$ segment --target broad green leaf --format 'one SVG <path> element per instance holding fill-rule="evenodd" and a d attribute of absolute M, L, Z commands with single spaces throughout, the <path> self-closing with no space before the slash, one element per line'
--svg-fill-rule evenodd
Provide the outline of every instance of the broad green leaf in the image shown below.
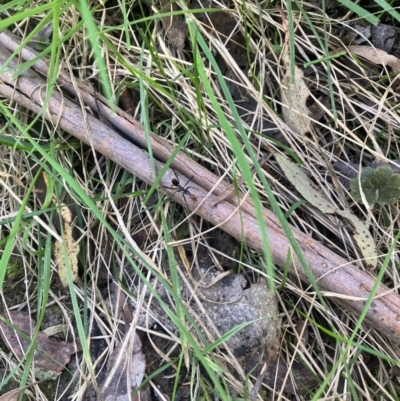
<path fill-rule="evenodd" d="M 372 206 L 376 203 L 382 206 L 385 205 L 390 205 L 397 201 L 400 197 L 400 174 L 395 174 L 392 168 L 388 165 L 384 165 L 376 168 L 376 169 L 369 167 L 363 168 L 361 172 L 360 179 L 362 190 L 368 203 Z M 358 177 L 350 182 L 350 187 L 352 195 L 356 201 L 361 202 L 361 197 Z"/>

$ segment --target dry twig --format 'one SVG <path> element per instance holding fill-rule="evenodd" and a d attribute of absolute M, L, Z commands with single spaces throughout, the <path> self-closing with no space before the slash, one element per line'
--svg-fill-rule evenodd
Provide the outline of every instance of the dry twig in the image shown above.
<path fill-rule="evenodd" d="M 104 105 L 102 111 L 112 123 L 127 135 L 132 141 L 125 139 L 92 116 L 83 114 L 83 108 L 64 98 L 62 93 L 55 91 L 47 105 L 45 117 L 59 125 L 63 129 L 91 146 L 147 183 L 152 184 L 155 180 L 149 157 L 139 148 L 145 146 L 145 136 L 141 125 L 117 108 L 117 114 Z M 194 175 L 196 187 L 191 190 L 201 202 L 197 205 L 189 201 L 188 206 L 199 215 L 257 251 L 263 252 L 260 229 L 250 202 L 231 197 L 213 207 L 216 201 L 216 196 L 229 188 L 229 183 L 221 182 L 217 188 L 213 188 L 218 178 L 183 154 L 179 154 L 174 161 L 174 166 L 181 174 L 186 171 L 186 176 Z M 323 294 L 332 298 L 348 310 L 359 316 L 374 284 L 374 279 L 354 265 L 292 226 L 292 230 L 316 282 Z M 7 72 L 0 73 L 0 93 L 5 97 L 36 113 L 43 113 L 43 102 L 46 83 L 33 69 L 26 71 L 15 80 L 13 76 L 18 63 L 12 61 L 8 65 Z M 387 287 L 380 284 L 374 303 L 374 307 L 367 313 L 366 322 L 387 336 L 395 342 L 400 344 L 400 297 Z M 264 210 L 264 217 L 268 227 L 268 234 L 275 264 L 284 267 L 291 247 L 275 215 L 270 210 Z M 159 172 L 174 148 L 153 133 L 152 138 L 153 153 L 158 160 L 155 164 Z M 4 32 L 0 36 L 0 68 L 4 65 L 18 45 L 14 38 Z M 91 89 L 82 83 L 78 83 L 79 96 L 85 104 L 96 110 L 96 105 Z M 292 256 L 291 271 L 305 282 L 309 282 L 307 275 L 296 256 Z M 60 73 L 59 86 L 73 93 L 75 89 L 66 74 Z M 178 203 L 186 206 L 184 199 L 177 191 L 159 188 Z M 175 174 L 169 169 L 160 182 L 160 186 L 169 186 Z M 34 68 L 46 75 L 47 67 L 46 62 L 40 60 L 34 64 Z M 31 59 L 36 54 L 29 49 L 22 49 L 20 56 L 25 60 Z M 105 104 L 105 100 L 100 97 L 100 101 Z"/>

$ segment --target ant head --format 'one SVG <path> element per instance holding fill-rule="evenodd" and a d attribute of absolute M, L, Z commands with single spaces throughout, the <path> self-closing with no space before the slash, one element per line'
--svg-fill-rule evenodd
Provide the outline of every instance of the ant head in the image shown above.
<path fill-rule="evenodd" d="M 172 184 L 175 186 L 179 186 L 180 184 L 178 180 L 174 178 L 173 180 L 172 178 Z"/>

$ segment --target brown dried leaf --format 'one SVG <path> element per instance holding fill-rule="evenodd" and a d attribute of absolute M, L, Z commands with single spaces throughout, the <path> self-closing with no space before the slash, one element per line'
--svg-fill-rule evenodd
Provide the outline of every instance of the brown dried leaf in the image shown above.
<path fill-rule="evenodd" d="M 40 382 L 36 382 L 36 383 L 31 384 L 23 387 L 12 390 L 0 396 L 0 401 L 17 401 L 20 394 L 26 390 L 27 389 L 39 383 Z"/>
<path fill-rule="evenodd" d="M 76 353 L 77 349 L 75 345 L 69 343 L 50 340 L 46 334 L 39 332 L 38 334 L 34 359 L 37 376 L 41 378 L 52 376 L 61 372 L 69 361 L 72 354 Z M 29 313 L 20 311 L 9 312 L 12 325 L 18 329 L 17 331 L 4 322 L 9 320 L 8 315 L 0 316 L 0 336 L 8 347 L 14 353 L 17 358 L 21 359 L 29 348 L 30 343 L 25 337 L 31 338 L 36 322 L 30 318 Z"/>
<path fill-rule="evenodd" d="M 355 45 L 353 46 L 349 46 L 349 50 L 351 53 L 364 58 L 374 64 L 383 65 L 387 65 L 392 68 L 394 73 L 400 72 L 400 60 L 396 57 L 392 55 L 387 54 L 385 51 L 368 46 Z"/>
<path fill-rule="evenodd" d="M 264 355 L 259 353 L 251 355 L 251 358 L 247 359 L 242 362 L 242 366 L 245 371 L 252 372 L 252 375 L 256 377 L 261 374 L 262 369 L 266 363 L 266 367 L 263 374 L 263 382 L 277 389 L 283 388 L 285 392 L 298 395 L 304 394 L 317 385 L 317 381 L 314 375 L 309 372 L 303 365 L 297 362 L 293 362 L 289 367 L 287 363 L 282 357 L 277 361 L 270 360 Z"/>
<path fill-rule="evenodd" d="M 364 223 L 348 209 L 341 210 L 326 197 L 321 190 L 315 187 L 301 168 L 287 158 L 279 154 L 275 154 L 276 159 L 288 179 L 297 190 L 305 199 L 324 213 L 329 214 L 338 214 L 349 221 L 354 228 L 354 232 L 353 237 L 357 244 L 366 262 L 371 269 L 377 267 L 378 258 L 376 246 L 374 239 Z"/>
<path fill-rule="evenodd" d="M 348 220 L 354 229 L 353 237 L 357 244 L 368 267 L 372 269 L 377 267 L 378 260 L 378 256 L 376 244 L 373 237 L 364 223 L 358 217 L 353 214 L 350 209 L 346 209 L 342 210 L 338 210 L 335 212 Z"/>
<path fill-rule="evenodd" d="M 170 43 L 175 49 L 183 49 L 185 41 L 188 35 L 188 31 L 186 23 L 184 17 L 180 15 L 171 16 L 162 18 L 163 28 Z M 162 13 L 166 13 L 176 11 L 179 9 L 176 3 L 172 3 L 168 0 L 161 0 L 162 7 L 160 11 Z"/>
<path fill-rule="evenodd" d="M 305 348 L 307 347 L 308 339 L 309 335 L 308 334 L 307 320 L 299 320 L 296 324 L 295 328 L 299 338 L 296 342 L 295 346 L 301 346 Z"/>
<path fill-rule="evenodd" d="M 110 356 L 107 365 L 107 372 L 106 379 L 103 383 L 103 388 L 102 393 L 105 401 L 134 401 L 139 398 L 137 394 L 133 399 L 132 394 L 138 389 L 143 379 L 146 366 L 146 360 L 142 348 L 142 344 L 138 336 L 135 332 L 130 340 L 131 342 L 130 352 L 126 352 L 124 345 L 126 341 L 121 342 Z M 127 335 L 131 334 L 128 331 Z M 110 380 L 110 373 L 112 376 Z"/>
<path fill-rule="evenodd" d="M 224 11 L 213 12 L 205 14 L 206 17 L 202 19 L 205 28 L 211 32 L 213 36 L 218 37 L 219 41 L 224 44 L 225 48 L 230 54 L 232 58 L 241 69 L 248 69 L 248 57 L 246 49 L 246 41 L 241 30 L 239 29 L 241 25 L 238 22 L 228 10 L 222 10 Z M 245 97 L 248 101 L 251 96 L 249 97 L 245 88 L 235 82 L 236 81 L 235 76 L 232 76 L 233 80 L 227 83 L 228 87 L 232 87 L 231 94 L 234 95 L 239 96 L 243 95 L 243 101 L 246 102 Z M 227 75 L 228 71 L 231 66 L 226 64 L 224 57 L 218 57 L 217 59 L 220 67 L 224 75 Z"/>
<path fill-rule="evenodd" d="M 71 269 L 72 280 L 76 281 L 78 277 L 78 262 L 79 244 L 74 240 L 72 223 L 73 217 L 71 209 L 64 204 L 63 203 L 60 212 L 64 224 L 63 233 L 64 243 L 56 242 L 54 249 L 54 256 L 57 266 L 59 276 L 61 282 L 64 287 L 68 286 L 67 268 Z M 65 246 L 68 258 L 68 264 L 64 254 L 64 246 Z"/>
<path fill-rule="evenodd" d="M 398 366 L 393 366 L 390 371 L 390 375 L 393 376 L 400 377 L 400 367 Z"/>
<path fill-rule="evenodd" d="M 306 173 L 296 164 L 283 155 L 276 153 L 275 157 L 279 165 L 292 185 L 296 186 L 295 187 L 306 200 L 323 212 L 329 214 L 333 214 L 337 209 L 321 190 L 318 189 L 311 181 Z"/>
<path fill-rule="evenodd" d="M 301 135 L 309 132 L 311 123 L 308 117 L 310 113 L 308 107 L 306 106 L 306 102 L 310 94 L 309 90 L 303 79 L 304 75 L 302 70 L 296 66 L 294 66 L 294 84 L 290 84 L 290 60 L 287 45 L 283 51 L 282 59 L 286 69 L 286 73 L 284 77 L 284 85 L 281 86 L 281 97 L 282 101 L 287 107 L 282 107 L 282 112 L 284 120 L 289 127 L 296 133 Z"/>

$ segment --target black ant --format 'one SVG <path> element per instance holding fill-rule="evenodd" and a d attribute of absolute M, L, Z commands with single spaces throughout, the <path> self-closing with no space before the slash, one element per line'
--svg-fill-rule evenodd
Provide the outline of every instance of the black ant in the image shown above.
<path fill-rule="evenodd" d="M 181 185 L 178 177 L 174 169 L 173 171 L 174 173 L 176 178 L 173 178 L 171 182 L 174 187 L 170 187 L 164 186 L 163 188 L 171 189 L 176 191 L 177 193 L 181 192 L 186 204 L 187 204 L 186 200 L 186 196 L 190 196 L 189 197 L 193 202 L 197 202 L 198 198 L 188 190 L 191 188 L 188 186 L 189 182 L 193 180 L 194 175 L 190 178 L 188 180 L 183 187 L 182 185 Z"/>

